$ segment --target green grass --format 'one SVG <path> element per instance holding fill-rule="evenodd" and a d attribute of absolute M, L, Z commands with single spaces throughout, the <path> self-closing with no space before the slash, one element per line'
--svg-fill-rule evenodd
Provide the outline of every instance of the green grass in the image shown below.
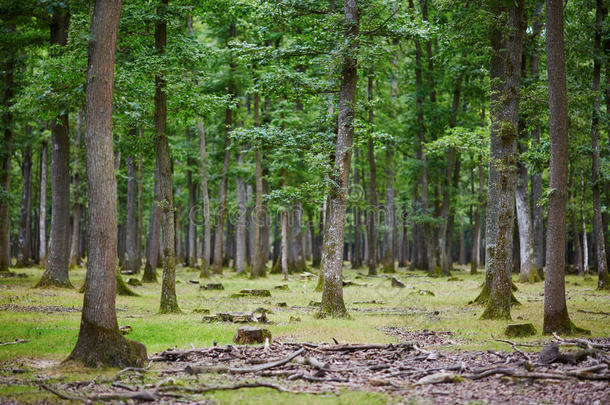
<path fill-rule="evenodd" d="M 268 326 L 275 339 L 320 342 L 332 342 L 333 338 L 343 342 L 357 343 L 378 342 L 396 342 L 396 338 L 383 333 L 379 328 L 391 326 L 406 327 L 415 331 L 424 329 L 453 332 L 455 344 L 443 346 L 440 350 L 477 349 L 511 350 L 506 344 L 494 341 L 492 336 L 500 336 L 508 321 L 479 320 L 483 307 L 467 303 L 477 296 L 484 277 L 482 273 L 472 276 L 466 269 L 453 272 L 461 281 L 450 281 L 445 277 L 431 280 L 422 272 L 401 272 L 395 275 L 408 285 L 406 289 L 391 288 L 389 277 L 370 278 L 361 276 L 366 270 L 345 270 L 344 278 L 369 285 L 344 288 L 345 302 L 352 316 L 351 320 L 314 320 L 313 311 L 290 306 L 307 306 L 310 301 L 320 301 L 321 294 L 315 291 L 316 277 L 304 281 L 294 274 L 287 283 L 290 291 L 278 290 L 272 288 L 283 283 L 279 274 L 258 280 L 251 280 L 226 269 L 224 276 L 198 280 L 198 272 L 179 268 L 177 274 L 177 292 L 182 313 L 173 315 L 158 315 L 160 283 L 134 287 L 140 297 L 117 297 L 118 320 L 120 325 L 130 325 L 134 330 L 128 337 L 146 344 L 149 354 L 173 347 L 210 346 L 214 340 L 221 344 L 231 343 L 237 325 L 201 322 L 202 315 L 193 310 L 208 308 L 212 314 L 221 311 L 250 312 L 259 307 L 270 309 L 269 319 L 274 323 Z M 0 378 L 28 378 L 35 374 L 45 373 L 61 379 L 84 378 L 89 372 L 53 368 L 70 353 L 76 341 L 80 319 L 79 312 L 15 312 L 3 310 L 0 314 L 0 342 L 24 339 L 29 343 L 0 346 Z M 31 288 L 43 273 L 41 269 L 20 269 L 14 271 L 28 274 L 28 278 L 0 279 L 0 306 L 13 305 L 21 307 L 57 306 L 81 308 L 83 295 L 77 292 L 84 279 L 85 269 L 72 270 L 70 276 L 75 290 L 46 289 L 42 290 Z M 610 324 L 607 317 L 577 311 L 582 310 L 609 312 L 610 306 L 609 293 L 596 290 L 596 279 L 585 279 L 568 275 L 566 286 L 570 316 L 576 325 L 591 330 L 593 336 L 610 336 Z M 212 395 L 222 403 L 251 403 L 253 398 L 284 402 L 292 400 L 302 403 L 387 403 L 390 397 L 377 393 L 347 392 L 339 397 L 282 394 L 266 389 L 220 392 Z M 544 283 L 529 285 L 517 283 L 519 290 L 515 294 L 522 304 L 512 309 L 513 322 L 533 322 L 539 335 L 517 341 L 541 340 Z M 0 381 L 0 397 L 31 398 L 33 387 L 27 384 L 7 384 Z M 271 290 L 271 298 L 228 298 L 243 288 L 266 288 Z M 352 308 L 399 308 L 408 310 L 405 314 L 368 314 Z M 202 291 L 198 286 L 189 284 L 188 279 L 202 282 L 222 282 L 226 288 L 221 291 Z M 13 376 L 10 370 L 15 367 L 26 368 L 26 374 Z M 354 301 L 382 300 L 383 304 L 354 304 Z M 435 296 L 417 294 L 422 289 L 433 291 Z M 301 322 L 289 323 L 290 316 L 300 316 Z M 277 302 L 287 302 L 288 308 L 277 307 Z M 91 378 L 100 372 L 91 370 Z"/>

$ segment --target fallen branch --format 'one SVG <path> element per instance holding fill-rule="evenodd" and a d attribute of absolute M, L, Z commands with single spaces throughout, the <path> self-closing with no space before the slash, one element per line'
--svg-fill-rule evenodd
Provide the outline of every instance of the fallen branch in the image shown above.
<path fill-rule="evenodd" d="M 28 342 L 28 340 L 22 339 L 17 339 L 14 341 L 8 342 L 4 342 L 0 343 L 0 346 L 13 345 L 15 344 L 26 343 Z"/>
<path fill-rule="evenodd" d="M 513 349 L 516 352 L 523 356 L 526 360 L 530 361 L 531 360 L 530 356 L 523 351 L 517 347 L 517 344 L 518 343 L 507 340 L 501 339 L 494 339 L 497 341 L 509 344 Z"/>
<path fill-rule="evenodd" d="M 402 348 L 413 349 L 414 345 L 410 343 L 403 343 L 399 344 L 349 344 L 330 346 L 322 346 L 318 348 L 325 351 L 356 351 L 360 350 L 381 349 L 398 349 Z"/>
<path fill-rule="evenodd" d="M 196 394 L 204 393 L 213 391 L 232 390 L 236 390 L 244 388 L 257 388 L 261 387 L 274 389 L 280 392 L 294 393 L 298 393 L 298 391 L 293 391 L 274 384 L 268 383 L 255 382 L 253 383 L 240 383 L 232 385 L 220 386 L 194 387 L 176 386 L 177 385 L 169 386 L 165 386 L 158 388 L 157 392 L 176 391 L 183 391 Z"/>
<path fill-rule="evenodd" d="M 559 336 L 553 331 L 553 335 L 557 342 L 558 343 L 564 345 L 576 345 L 589 350 L 598 349 L 605 351 L 610 351 L 610 344 L 601 344 L 595 343 L 585 339 L 579 338 L 564 339 Z"/>
<path fill-rule="evenodd" d="M 601 311 L 594 311 L 578 309 L 577 312 L 585 313 L 590 314 L 599 315 L 610 316 L 610 313 Z"/>
<path fill-rule="evenodd" d="M 116 379 L 117 378 L 121 375 L 130 371 L 141 373 L 143 373 L 147 372 L 150 368 L 153 362 L 149 362 L 148 366 L 144 368 L 130 367 L 125 368 L 121 370 L 116 374 L 114 378 Z"/>
<path fill-rule="evenodd" d="M 135 392 L 115 393 L 104 393 L 88 396 L 88 400 L 95 401 L 122 400 L 122 401 L 131 400 L 150 401 L 154 401 L 158 400 L 156 392 L 144 391 L 133 391 Z"/>
<path fill-rule="evenodd" d="M 65 400 L 86 401 L 86 399 L 78 396 L 74 396 L 66 393 L 63 393 L 59 391 L 44 384 L 40 384 L 39 387 L 55 395 L 61 399 Z"/>
<path fill-rule="evenodd" d="M 247 368 L 241 368 L 218 366 L 193 366 L 189 365 L 183 370 L 188 374 L 193 375 L 205 373 L 219 373 L 240 374 L 253 373 L 265 370 L 283 365 L 287 363 L 304 352 L 306 348 L 302 348 L 283 359 Z"/>
<path fill-rule="evenodd" d="M 484 370 L 478 373 L 464 376 L 464 377 L 472 380 L 476 380 L 497 374 L 501 374 L 517 378 L 550 379 L 556 379 L 565 380 L 573 378 L 592 380 L 597 380 L 610 381 L 610 374 L 595 374 L 592 372 L 607 368 L 604 364 L 578 370 L 572 370 L 564 372 L 523 372 L 510 368 L 495 368 Z"/>

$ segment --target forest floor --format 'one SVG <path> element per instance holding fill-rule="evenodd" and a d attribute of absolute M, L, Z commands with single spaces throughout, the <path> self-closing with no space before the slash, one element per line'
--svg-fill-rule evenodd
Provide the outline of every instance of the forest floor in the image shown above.
<path fill-rule="evenodd" d="M 293 402 L 301 404 L 406 403 L 418 404 L 441 403 L 573 403 L 602 404 L 610 402 L 609 355 L 600 353 L 610 347 L 610 301 L 608 293 L 595 290 L 596 280 L 567 276 L 568 307 L 574 324 L 592 331 L 583 341 L 561 346 L 561 352 L 583 346 L 590 356 L 576 364 L 544 363 L 537 353 L 556 337 L 542 336 L 543 283 L 520 285 L 514 296 L 522 303 L 512 309 L 513 322 L 532 322 L 539 334 L 528 338 L 507 338 L 502 334 L 509 321 L 478 320 L 483 307 L 468 303 L 477 296 L 484 277 L 482 272 L 473 276 L 465 269 L 456 269 L 451 278 L 429 278 L 423 272 L 401 270 L 394 275 L 367 276 L 364 270 L 345 269 L 344 279 L 354 283 L 343 290 L 352 320 L 318 320 L 313 317 L 321 294 L 315 291 L 317 277 L 294 274 L 285 283 L 278 274 L 254 281 L 225 269 L 225 276 L 199 280 L 197 272 L 179 267 L 177 274 L 177 291 L 182 314 L 158 315 L 160 283 L 134 287 L 139 297 L 117 297 L 118 324 L 132 328 L 127 337 L 145 343 L 152 361 L 149 368 L 141 370 L 88 370 L 62 363 L 74 346 L 78 332 L 82 295 L 76 290 L 84 282 L 84 268 L 71 271 L 72 290 L 31 288 L 42 274 L 42 269 L 13 269 L 24 277 L 0 278 L 0 403 L 56 403 L 63 397 L 74 401 L 107 400 L 248 404 L 253 403 Z M 270 345 L 241 346 L 233 344 L 233 335 L 242 324 L 201 321 L 220 312 L 252 314 L 263 307 L 270 324 L 246 324 L 267 328 L 273 337 Z M 243 289 L 270 289 L 271 297 L 230 297 Z M 222 282 L 224 290 L 201 290 L 200 285 Z M 391 276 L 406 284 L 405 288 L 392 287 Z M 495 339 L 507 339 L 520 345 L 515 347 Z"/>

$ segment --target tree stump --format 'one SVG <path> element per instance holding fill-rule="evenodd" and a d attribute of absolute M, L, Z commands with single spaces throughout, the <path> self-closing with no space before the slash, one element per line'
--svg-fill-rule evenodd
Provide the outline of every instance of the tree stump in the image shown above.
<path fill-rule="evenodd" d="M 407 287 L 406 286 L 406 285 L 395 277 L 392 277 L 391 279 L 391 283 L 392 287 L 403 288 Z"/>
<path fill-rule="evenodd" d="M 267 337 L 271 341 L 271 334 L 269 330 L 260 328 L 245 326 L 247 327 L 240 327 L 237 331 L 233 339 L 234 343 L 239 344 L 246 344 L 263 343 Z"/>
<path fill-rule="evenodd" d="M 200 289 L 207 290 L 224 290 L 224 286 L 220 283 L 208 283 L 200 286 Z"/>
<path fill-rule="evenodd" d="M 505 330 L 505 335 L 509 337 L 524 337 L 536 335 L 537 332 L 533 324 L 529 323 L 524 323 L 520 324 L 508 324 Z"/>
<path fill-rule="evenodd" d="M 246 296 L 267 297 L 271 297 L 271 294 L 269 290 L 263 289 L 244 289 L 240 291 L 240 294 L 242 294 Z"/>
<path fill-rule="evenodd" d="M 132 277 L 127 280 L 127 283 L 132 286 L 142 286 L 142 284 L 140 280 Z"/>

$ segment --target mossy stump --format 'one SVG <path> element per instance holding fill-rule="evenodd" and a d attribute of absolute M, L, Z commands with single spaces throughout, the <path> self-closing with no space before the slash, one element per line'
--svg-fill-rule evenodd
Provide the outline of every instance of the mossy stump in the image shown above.
<path fill-rule="evenodd" d="M 208 283 L 200 286 L 200 289 L 205 290 L 224 290 L 224 288 L 223 284 L 219 283 Z"/>
<path fill-rule="evenodd" d="M 405 288 L 406 286 L 406 285 L 395 277 L 392 277 L 391 280 L 391 285 L 392 287 L 401 288 Z"/>
<path fill-rule="evenodd" d="M 520 324 L 508 324 L 505 330 L 504 333 L 507 337 L 524 337 L 536 335 L 537 331 L 532 323 L 522 323 Z"/>
<path fill-rule="evenodd" d="M 245 326 L 247 327 L 240 327 L 237 331 L 233 338 L 233 342 L 237 344 L 247 344 L 264 343 L 266 338 L 271 342 L 271 333 L 269 330 L 260 328 Z"/>
<path fill-rule="evenodd" d="M 244 289 L 240 290 L 240 294 L 242 294 L 245 296 L 266 297 L 271 297 L 271 294 L 269 290 L 263 289 Z"/>

